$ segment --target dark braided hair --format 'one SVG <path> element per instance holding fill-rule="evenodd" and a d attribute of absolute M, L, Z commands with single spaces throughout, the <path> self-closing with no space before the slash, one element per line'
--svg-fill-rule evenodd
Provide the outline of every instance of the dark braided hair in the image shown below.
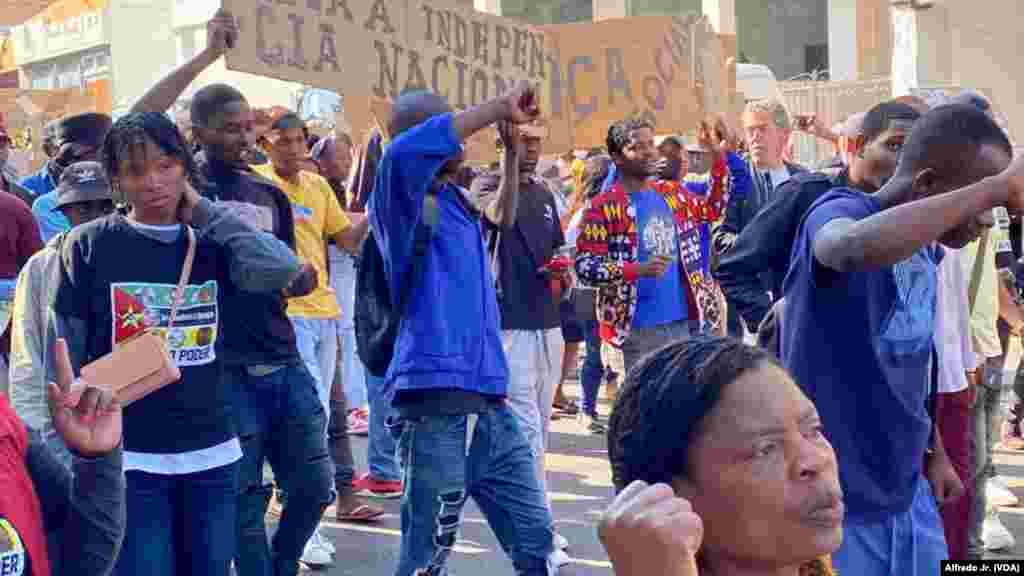
<path fill-rule="evenodd" d="M 765 365 L 777 365 L 772 357 L 764 351 L 732 338 L 704 335 L 699 335 L 692 338 L 668 344 L 642 359 L 630 372 L 614 406 L 609 422 L 608 451 L 617 493 L 637 479 L 650 483 L 670 483 L 675 478 L 689 476 L 688 450 L 703 420 L 717 405 L 725 388 L 745 373 Z"/>
<path fill-rule="evenodd" d="M 120 118 L 112 127 L 106 137 L 102 148 L 101 161 L 114 186 L 115 198 L 122 202 L 127 200 L 122 197 L 117 183 L 120 165 L 122 161 L 132 156 L 134 151 L 144 146 L 147 140 L 151 141 L 166 154 L 176 159 L 183 164 L 185 176 L 196 190 L 202 190 L 203 181 L 189 147 L 176 125 L 165 114 L 154 112 L 132 112 Z"/>
<path fill-rule="evenodd" d="M 609 127 L 606 140 L 607 151 L 611 156 L 622 155 L 624 149 L 629 143 L 630 134 L 635 131 L 644 128 L 655 129 L 652 123 L 638 117 L 634 117 L 612 123 Z"/>

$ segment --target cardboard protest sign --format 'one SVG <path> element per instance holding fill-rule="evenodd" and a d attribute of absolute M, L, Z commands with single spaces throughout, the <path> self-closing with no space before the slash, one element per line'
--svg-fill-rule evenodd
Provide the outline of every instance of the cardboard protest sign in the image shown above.
<path fill-rule="evenodd" d="M 342 94 L 349 124 L 356 134 L 369 130 L 380 107 L 408 89 L 428 89 L 446 98 L 454 109 L 463 109 L 502 94 L 515 80 L 525 79 L 535 84 L 550 128 L 545 150 L 551 152 L 603 145 L 609 123 L 633 115 L 642 115 L 656 124 L 660 132 L 689 132 L 706 112 L 725 112 L 730 108 L 721 43 L 704 17 L 640 17 L 598 22 L 537 27 L 465 8 L 449 0 L 223 0 L 223 6 L 239 20 L 240 38 L 227 57 L 228 68 L 334 90 Z M 495 131 L 466 144 L 468 158 L 493 159 Z"/>
<path fill-rule="evenodd" d="M 48 122 L 66 116 L 92 111 L 109 112 L 109 104 L 104 111 L 103 103 L 97 101 L 97 90 L 64 89 L 58 90 L 40 90 L 0 89 L 0 114 L 4 119 L 15 149 L 28 158 L 31 170 L 37 169 L 46 159 L 41 144 L 43 129 Z"/>
<path fill-rule="evenodd" d="M 629 116 L 642 116 L 656 125 L 659 133 L 685 132 L 691 130 L 704 114 L 705 99 L 699 84 L 701 67 L 721 59 L 720 53 L 707 53 L 705 36 L 698 36 L 697 31 L 707 21 L 694 15 L 683 17 L 638 17 L 589 23 L 556 25 L 544 27 L 557 55 L 553 68 L 545 113 L 551 118 L 552 132 L 548 150 L 569 150 L 604 145 L 609 124 Z M 719 90 L 721 83 L 705 82 L 704 86 Z"/>
<path fill-rule="evenodd" d="M 450 0 L 223 0 L 223 7 L 237 17 L 241 35 L 227 59 L 229 68 L 335 90 L 347 98 L 371 96 L 389 101 L 408 89 L 428 89 L 446 97 L 454 108 L 465 108 L 502 92 L 514 79 L 528 79 L 541 83 L 547 72 L 547 43 L 543 32 L 526 24 L 462 7 Z"/>

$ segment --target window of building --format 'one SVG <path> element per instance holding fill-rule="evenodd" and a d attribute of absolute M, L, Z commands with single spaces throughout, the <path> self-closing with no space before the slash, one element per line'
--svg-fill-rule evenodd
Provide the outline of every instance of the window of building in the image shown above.
<path fill-rule="evenodd" d="M 31 83 L 32 89 L 37 90 L 47 90 L 51 89 L 51 78 L 49 75 L 39 74 L 33 74 Z"/>
<path fill-rule="evenodd" d="M 88 30 L 99 26 L 99 21 L 100 17 L 97 12 L 89 12 L 83 16 L 83 29 Z"/>
<path fill-rule="evenodd" d="M 680 15 L 689 12 L 701 13 L 702 7 L 700 0 L 633 0 L 628 3 L 630 16 L 666 15 L 673 16 Z"/>
<path fill-rule="evenodd" d="M 809 74 L 817 72 L 826 71 L 829 69 L 828 58 L 828 44 L 805 45 L 805 72 Z"/>
<path fill-rule="evenodd" d="M 593 10 L 594 0 L 501 0 L 501 6 L 502 16 L 520 19 L 535 25 L 590 21 L 593 19 Z"/>

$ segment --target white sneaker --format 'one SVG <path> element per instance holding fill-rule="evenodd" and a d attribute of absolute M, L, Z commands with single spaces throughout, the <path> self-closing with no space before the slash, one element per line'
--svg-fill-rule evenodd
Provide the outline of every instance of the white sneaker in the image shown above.
<path fill-rule="evenodd" d="M 320 533 L 318 527 L 305 546 L 302 557 L 300 559 L 303 563 L 313 567 L 328 566 L 333 565 L 333 545 L 326 541 Z"/>
<path fill-rule="evenodd" d="M 996 513 L 989 513 L 984 520 L 982 530 L 982 540 L 986 551 L 997 551 L 1010 549 L 1015 547 L 1015 540 L 1013 536 L 1003 524 Z"/>
<path fill-rule="evenodd" d="M 556 571 L 563 566 L 572 563 L 572 560 L 564 550 L 555 549 L 548 558 L 549 565 Z"/>
<path fill-rule="evenodd" d="M 314 533 L 314 537 L 318 539 L 318 544 L 327 550 L 330 554 L 334 555 L 336 552 L 335 546 L 332 541 L 325 537 L 321 531 L 319 524 Z"/>
<path fill-rule="evenodd" d="M 569 543 L 567 539 L 559 533 L 555 532 L 553 541 L 555 550 L 565 550 L 569 548 Z"/>
<path fill-rule="evenodd" d="M 1014 507 L 1019 505 L 1019 499 L 1006 486 L 1003 482 L 993 478 L 988 480 L 986 484 L 986 497 L 988 506 L 1001 507 Z"/>

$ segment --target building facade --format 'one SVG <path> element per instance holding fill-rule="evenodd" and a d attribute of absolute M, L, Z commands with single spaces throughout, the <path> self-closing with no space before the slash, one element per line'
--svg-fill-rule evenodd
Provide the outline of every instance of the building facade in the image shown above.
<path fill-rule="evenodd" d="M 170 21 L 172 0 L 58 0 L 40 13 L 14 28 L 11 36 L 15 44 L 15 60 L 22 73 L 21 87 L 44 90 L 70 88 L 81 88 L 95 95 L 99 110 L 116 116 L 127 110 L 138 97 L 174 65 L 173 38 L 170 33 L 141 23 Z M 146 46 L 144 51 L 139 51 L 138 46 Z"/>
<path fill-rule="evenodd" d="M 687 0 L 476 0 L 476 9 L 507 17 L 522 19 L 537 25 L 566 23 L 652 15 L 675 15 L 687 13 L 716 13 L 727 7 L 733 11 L 738 55 L 742 61 L 769 66 L 780 80 L 829 70 L 829 49 L 828 0 Z M 856 26 L 852 20 L 847 26 Z"/>

